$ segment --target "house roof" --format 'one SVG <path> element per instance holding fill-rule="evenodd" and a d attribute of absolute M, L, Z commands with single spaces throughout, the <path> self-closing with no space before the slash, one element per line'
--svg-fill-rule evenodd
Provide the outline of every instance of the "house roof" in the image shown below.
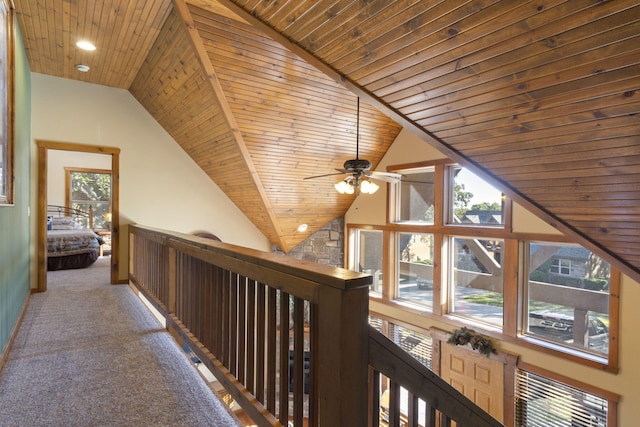
<path fill-rule="evenodd" d="M 356 96 L 361 97 L 360 154 L 376 166 L 403 126 L 500 189 L 528 209 L 606 259 L 636 280 L 640 280 L 640 192 L 639 62 L 640 8 L 636 1 L 469 1 L 424 2 L 412 0 L 393 1 L 291 0 L 266 2 L 261 0 L 109 0 L 101 2 L 42 2 L 35 0 L 14 0 L 31 70 L 35 72 L 127 89 L 273 243 L 288 251 L 333 218 L 343 216 L 356 196 L 339 195 L 333 190 L 334 176 L 305 181 L 305 177 L 332 172 L 355 154 Z M 86 53 L 73 46 L 78 38 L 92 39 L 99 49 Z M 91 72 L 79 73 L 75 64 L 90 64 Z M 310 225 L 305 233 L 295 231 L 301 222 Z"/>

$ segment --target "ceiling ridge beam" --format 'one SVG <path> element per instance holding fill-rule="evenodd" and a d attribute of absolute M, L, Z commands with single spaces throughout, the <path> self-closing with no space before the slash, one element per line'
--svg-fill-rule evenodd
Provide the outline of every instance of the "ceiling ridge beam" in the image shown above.
<path fill-rule="evenodd" d="M 196 52 L 196 56 L 201 65 L 203 70 L 216 98 L 220 104 L 225 120 L 240 151 L 263 203 L 273 228 L 278 236 L 278 244 L 285 253 L 291 250 L 282 238 L 282 231 L 278 224 L 277 218 L 266 194 L 264 187 L 249 153 L 245 142 L 230 106 L 227 101 L 224 91 L 221 85 L 216 72 L 208 56 L 202 40 L 199 35 L 194 21 L 186 3 L 184 0 L 173 0 L 174 6 L 179 15 L 186 27 L 192 44 Z"/>

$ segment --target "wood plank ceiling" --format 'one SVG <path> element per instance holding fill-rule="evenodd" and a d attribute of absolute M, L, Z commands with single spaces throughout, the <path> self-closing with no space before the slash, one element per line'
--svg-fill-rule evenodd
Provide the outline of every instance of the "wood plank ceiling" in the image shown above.
<path fill-rule="evenodd" d="M 302 177 L 330 171 L 355 156 L 355 94 L 364 99 L 361 124 L 361 155 L 376 164 L 403 125 L 449 156 L 499 185 L 508 195 L 616 265 L 638 281 L 640 277 L 640 134 L 638 90 L 640 86 L 640 4 L 630 0 L 450 0 L 444 1 L 390 0 L 227 0 L 121 1 L 87 2 L 57 0 L 43 6 L 39 0 L 14 0 L 32 71 L 128 89 L 274 244 L 287 251 L 329 220 L 343 215 L 354 198 L 334 194 L 330 179 L 303 182 Z M 95 40 L 99 51 L 83 54 L 72 45 L 80 36 Z M 87 61 L 92 67 L 91 73 L 79 74 L 73 65 Z M 296 233 L 295 228 L 302 222 L 310 224 L 308 233 Z"/>

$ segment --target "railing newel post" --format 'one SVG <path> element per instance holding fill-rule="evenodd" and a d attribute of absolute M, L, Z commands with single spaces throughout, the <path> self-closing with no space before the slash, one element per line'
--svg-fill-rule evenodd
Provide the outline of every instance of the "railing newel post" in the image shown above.
<path fill-rule="evenodd" d="M 318 300 L 318 377 L 323 380 L 318 382 L 319 405 L 318 410 L 319 426 L 342 426 L 365 427 L 368 421 L 366 414 L 368 409 L 368 286 L 349 289 L 340 289 L 328 286 L 319 287 Z"/>

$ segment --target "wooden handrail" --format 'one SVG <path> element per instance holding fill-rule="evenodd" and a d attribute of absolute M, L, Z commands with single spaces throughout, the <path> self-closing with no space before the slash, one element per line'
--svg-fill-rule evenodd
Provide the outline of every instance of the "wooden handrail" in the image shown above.
<path fill-rule="evenodd" d="M 438 417 L 441 425 L 450 425 L 451 421 L 455 421 L 457 426 L 468 427 L 499 427 L 503 425 L 484 411 L 441 378 L 412 357 L 405 351 L 372 327 L 369 327 L 369 364 L 371 368 L 370 383 L 373 390 L 381 383 L 379 375 L 383 375 L 390 380 L 389 413 L 389 426 L 395 426 L 400 425 L 400 414 L 399 391 L 400 387 L 407 389 L 409 396 L 407 420 L 408 425 L 418 425 L 417 414 L 417 405 L 418 399 L 424 400 L 426 407 L 426 418 L 424 427 L 436 426 Z M 379 425 L 380 412 L 379 395 L 372 390 L 370 394 L 370 424 L 375 426 Z"/>
<path fill-rule="evenodd" d="M 291 420 L 300 426 L 307 417 L 310 426 L 365 426 L 367 406 L 368 312 L 368 287 L 372 281 L 372 276 L 227 244 L 199 237 L 132 225 L 130 230 L 130 283 L 164 315 L 168 328 L 178 340 L 186 344 L 214 374 L 245 412 L 260 426 L 285 425 Z"/>

